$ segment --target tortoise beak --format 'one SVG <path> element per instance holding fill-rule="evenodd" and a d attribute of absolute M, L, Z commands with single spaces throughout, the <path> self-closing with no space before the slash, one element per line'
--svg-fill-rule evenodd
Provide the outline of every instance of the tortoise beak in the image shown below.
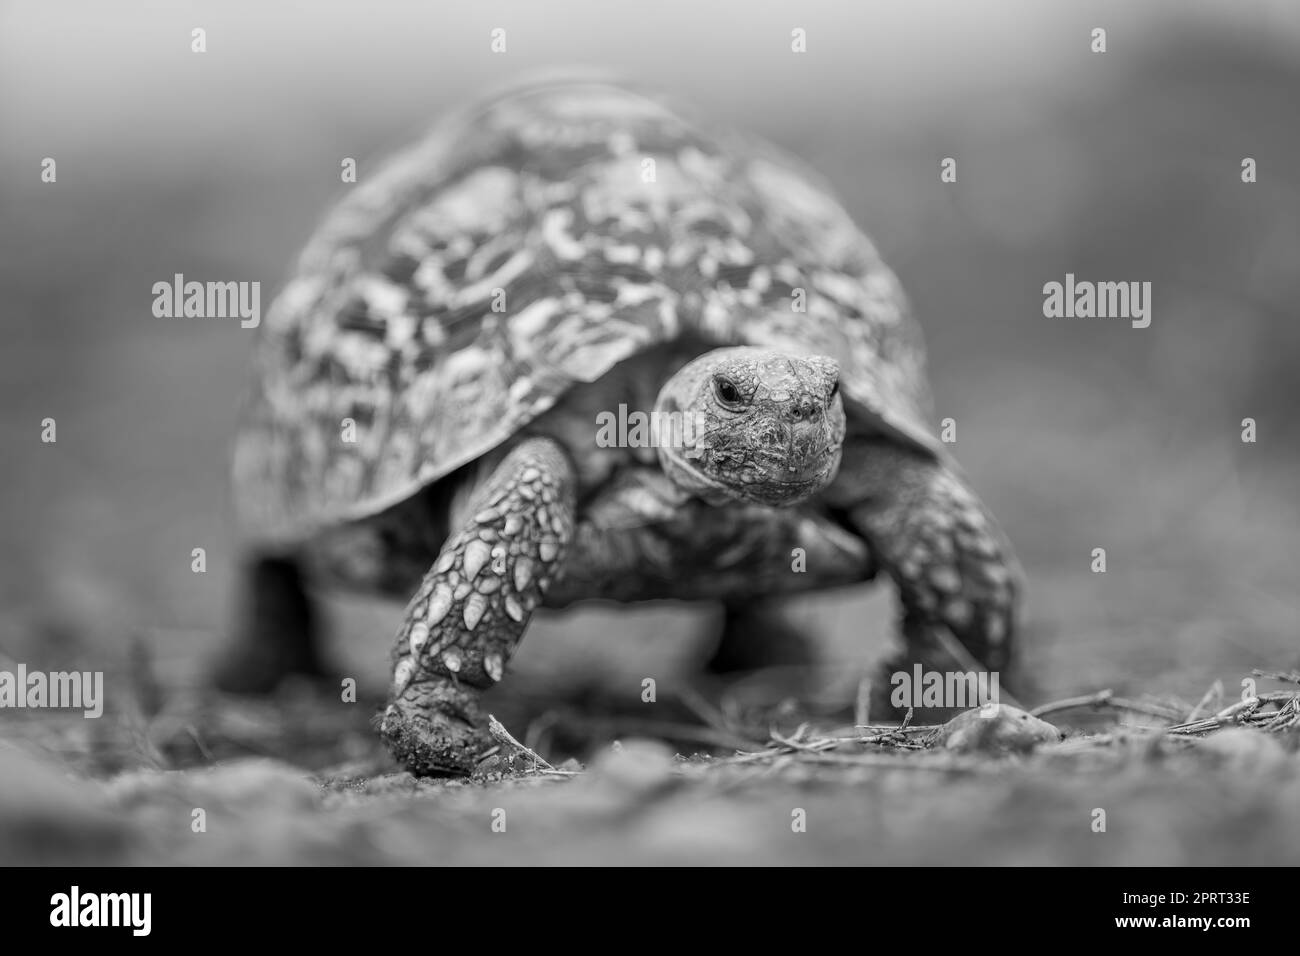
<path fill-rule="evenodd" d="M 782 479 L 788 483 L 806 483 L 818 481 L 826 476 L 827 471 L 838 467 L 840 455 L 840 448 L 838 444 L 834 445 L 826 444 L 815 452 L 804 456 L 800 465 L 793 464 L 793 460 L 787 464 Z"/>
<path fill-rule="evenodd" d="M 819 408 L 803 415 L 786 426 L 786 441 L 780 464 L 780 479 L 789 482 L 800 482 L 814 479 L 825 471 L 830 457 L 837 451 L 839 444 L 827 415 Z"/>

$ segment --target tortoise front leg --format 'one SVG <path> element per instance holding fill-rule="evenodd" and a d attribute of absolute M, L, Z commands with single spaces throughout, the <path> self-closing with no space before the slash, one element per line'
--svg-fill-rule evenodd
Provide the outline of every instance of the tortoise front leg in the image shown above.
<path fill-rule="evenodd" d="M 392 696 L 380 730 L 393 755 L 413 774 L 468 773 L 491 743 L 478 703 L 481 690 L 500 680 L 532 613 L 557 575 L 574 531 L 575 492 L 572 468 L 562 449 L 549 438 L 531 438 L 520 443 L 504 458 L 472 500 L 461 528 L 448 539 L 410 604 L 395 644 Z"/>
<path fill-rule="evenodd" d="M 1020 572 L 1010 546 L 991 515 L 959 473 L 928 454 L 886 441 L 857 441 L 846 444 L 841 470 L 827 497 L 846 512 L 850 523 L 866 538 L 876 559 L 897 584 L 903 608 L 903 630 L 911 660 L 934 660 L 935 640 L 946 629 L 977 664 L 993 671 L 1009 667 L 1016 630 Z M 948 652 L 949 669 L 967 669 Z"/>

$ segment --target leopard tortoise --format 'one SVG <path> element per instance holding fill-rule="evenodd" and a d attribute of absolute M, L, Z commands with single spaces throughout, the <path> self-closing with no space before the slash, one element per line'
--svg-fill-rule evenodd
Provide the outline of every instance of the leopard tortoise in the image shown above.
<path fill-rule="evenodd" d="M 687 120 L 652 98 L 608 82 L 559 81 L 519 88 L 458 113 L 355 187 L 320 226 L 260 328 L 251 389 L 235 451 L 235 494 L 251 543 L 253 618 L 220 671 L 228 687 L 267 688 L 286 672 L 320 670 L 303 583 L 314 578 L 410 598 L 393 650 L 391 695 L 379 731 L 398 760 L 415 774 L 468 773 L 491 743 L 478 697 L 502 676 L 534 610 L 584 599 L 716 599 L 728 608 L 727 633 L 741 642 L 784 594 L 871 580 L 882 570 L 897 586 L 910 645 L 942 638 L 985 668 L 1006 666 L 1014 637 L 1019 574 L 1003 535 L 931 431 L 921 334 L 895 277 L 818 176 L 764 142 Z"/>

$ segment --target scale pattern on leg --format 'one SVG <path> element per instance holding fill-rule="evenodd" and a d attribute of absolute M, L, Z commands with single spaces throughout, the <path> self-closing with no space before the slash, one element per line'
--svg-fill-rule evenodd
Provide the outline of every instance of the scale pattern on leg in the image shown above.
<path fill-rule="evenodd" d="M 870 493 L 848 509 L 852 521 L 868 539 L 877 558 L 897 584 L 908 626 L 904 631 L 909 644 L 921 641 L 922 624 L 945 626 L 981 666 L 998 670 L 1010 665 L 1020 587 L 1020 571 L 1009 544 L 995 520 L 957 471 L 925 454 L 874 444 L 862 466 L 862 477 Z"/>
<path fill-rule="evenodd" d="M 571 465 L 559 445 L 547 438 L 528 438 L 509 452 L 475 496 L 459 529 L 451 535 L 409 605 L 395 644 L 391 700 L 380 729 L 395 756 L 414 774 L 467 772 L 491 742 L 479 714 L 478 699 L 481 690 L 499 680 L 531 616 L 560 571 L 575 525 L 575 490 Z"/>

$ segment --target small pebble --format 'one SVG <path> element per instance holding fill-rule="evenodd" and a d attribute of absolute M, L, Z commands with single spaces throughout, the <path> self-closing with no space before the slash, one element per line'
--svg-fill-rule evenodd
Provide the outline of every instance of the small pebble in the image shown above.
<path fill-rule="evenodd" d="M 976 708 L 961 713 L 942 726 L 931 738 L 931 745 L 960 753 L 1027 753 L 1040 744 L 1060 741 L 1062 735 L 1055 726 L 1013 706 L 1001 704 L 988 709 Z"/>

